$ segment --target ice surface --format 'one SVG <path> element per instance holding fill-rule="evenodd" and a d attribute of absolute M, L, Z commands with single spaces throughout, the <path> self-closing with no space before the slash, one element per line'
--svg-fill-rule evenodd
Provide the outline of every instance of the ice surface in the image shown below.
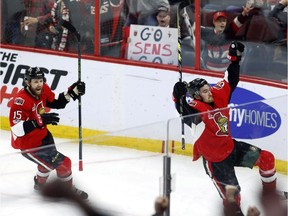
<path fill-rule="evenodd" d="M 116 147 L 111 147 L 88 144 L 83 144 L 83 156 L 84 168 L 82 172 L 78 171 L 78 145 L 67 140 L 55 138 L 58 150 L 72 159 L 73 167 L 74 184 L 79 188 L 89 192 L 89 204 L 109 211 L 111 215 L 136 216 L 152 215 L 154 211 L 153 206 L 155 198 L 159 195 L 162 188 L 159 183 L 163 173 L 163 154 Z M 52 202 L 43 198 L 33 190 L 33 177 L 36 172 L 36 165 L 24 158 L 18 151 L 13 149 L 10 144 L 10 132 L 1 130 L 0 155 L 0 216 L 34 215 L 49 216 L 65 215 L 74 216 L 84 215 L 77 206 L 66 201 L 62 202 Z M 213 216 L 222 215 L 222 202 L 212 182 L 205 173 L 201 160 L 194 162 L 187 156 L 171 155 L 173 181 L 176 189 L 171 193 L 171 216 Z M 242 190 L 242 209 L 246 213 L 248 206 L 254 205 L 262 209 L 257 197 L 257 193 L 261 190 L 261 181 L 257 169 L 235 168 Z M 278 180 L 278 189 L 287 189 L 287 177 L 280 174 Z M 52 178 L 56 175 L 53 173 Z"/>

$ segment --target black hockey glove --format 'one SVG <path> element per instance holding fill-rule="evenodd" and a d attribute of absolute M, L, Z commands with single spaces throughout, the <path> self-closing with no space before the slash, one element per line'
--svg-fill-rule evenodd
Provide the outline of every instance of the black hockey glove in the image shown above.
<path fill-rule="evenodd" d="M 60 119 L 58 116 L 60 115 L 57 113 L 45 113 L 41 115 L 42 120 L 44 125 L 50 124 L 55 125 L 57 125 L 59 123 Z"/>
<path fill-rule="evenodd" d="M 85 94 L 85 83 L 81 81 L 78 81 L 74 83 L 68 88 L 68 93 L 73 100 L 79 99 L 79 97 Z"/>
<path fill-rule="evenodd" d="M 41 114 L 37 119 L 32 121 L 33 124 L 35 128 L 41 128 L 46 125 L 49 124 L 56 125 L 58 124 L 60 120 L 59 115 L 58 113 L 43 113 L 45 114 Z"/>
<path fill-rule="evenodd" d="M 177 82 L 174 86 L 173 90 L 173 94 L 175 98 L 175 99 L 179 101 L 182 96 L 185 95 L 186 95 L 187 89 L 187 83 L 185 82 Z"/>
<path fill-rule="evenodd" d="M 243 52 L 245 48 L 244 44 L 241 44 L 243 43 L 233 41 L 230 45 L 229 50 L 228 56 L 227 56 L 229 60 L 231 60 L 233 62 L 240 62 L 242 57 L 242 52 Z"/>

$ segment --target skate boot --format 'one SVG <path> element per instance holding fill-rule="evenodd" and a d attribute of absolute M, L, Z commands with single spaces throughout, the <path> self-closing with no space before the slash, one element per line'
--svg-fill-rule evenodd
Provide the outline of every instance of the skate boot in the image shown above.
<path fill-rule="evenodd" d="M 88 194 L 85 192 L 77 188 L 73 185 L 71 188 L 73 192 L 77 195 L 82 199 L 84 199 L 82 200 L 88 199 Z"/>
<path fill-rule="evenodd" d="M 262 195 L 265 196 L 275 195 L 276 193 L 276 178 L 274 181 L 270 182 L 264 182 L 262 179 L 262 183 L 263 189 Z"/>
<path fill-rule="evenodd" d="M 45 184 L 40 184 L 36 176 L 34 176 L 34 190 L 40 191 L 39 190 L 43 189 L 43 188 Z"/>

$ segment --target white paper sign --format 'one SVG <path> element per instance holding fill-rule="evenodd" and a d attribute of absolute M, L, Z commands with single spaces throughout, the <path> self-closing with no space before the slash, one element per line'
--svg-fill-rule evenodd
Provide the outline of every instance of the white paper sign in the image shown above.
<path fill-rule="evenodd" d="M 135 60 L 165 64 L 178 65 L 177 58 L 178 52 L 177 48 L 178 38 L 178 32 L 177 28 L 171 28 L 154 26 L 134 25 L 130 25 L 130 42 L 128 46 L 128 59 Z"/>

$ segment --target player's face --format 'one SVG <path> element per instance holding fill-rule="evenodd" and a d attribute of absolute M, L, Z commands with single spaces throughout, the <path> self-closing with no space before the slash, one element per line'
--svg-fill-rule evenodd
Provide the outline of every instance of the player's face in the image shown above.
<path fill-rule="evenodd" d="M 164 11 L 160 11 L 157 16 L 157 19 L 159 26 L 163 27 L 167 27 L 168 26 L 170 21 L 170 17 L 168 13 Z"/>
<path fill-rule="evenodd" d="M 210 85 L 206 85 L 208 84 L 204 85 L 204 86 L 200 88 L 199 92 L 203 102 L 208 103 L 213 103 L 214 101 L 213 97 L 210 90 L 211 89 Z"/>
<path fill-rule="evenodd" d="M 43 90 L 43 86 L 44 80 L 42 79 L 31 79 L 31 82 L 29 84 L 30 90 L 32 94 L 36 96 L 40 96 L 41 95 Z"/>
<path fill-rule="evenodd" d="M 223 17 L 219 17 L 217 20 L 213 21 L 215 29 L 218 33 L 222 33 L 225 29 L 227 24 L 227 19 Z"/>

